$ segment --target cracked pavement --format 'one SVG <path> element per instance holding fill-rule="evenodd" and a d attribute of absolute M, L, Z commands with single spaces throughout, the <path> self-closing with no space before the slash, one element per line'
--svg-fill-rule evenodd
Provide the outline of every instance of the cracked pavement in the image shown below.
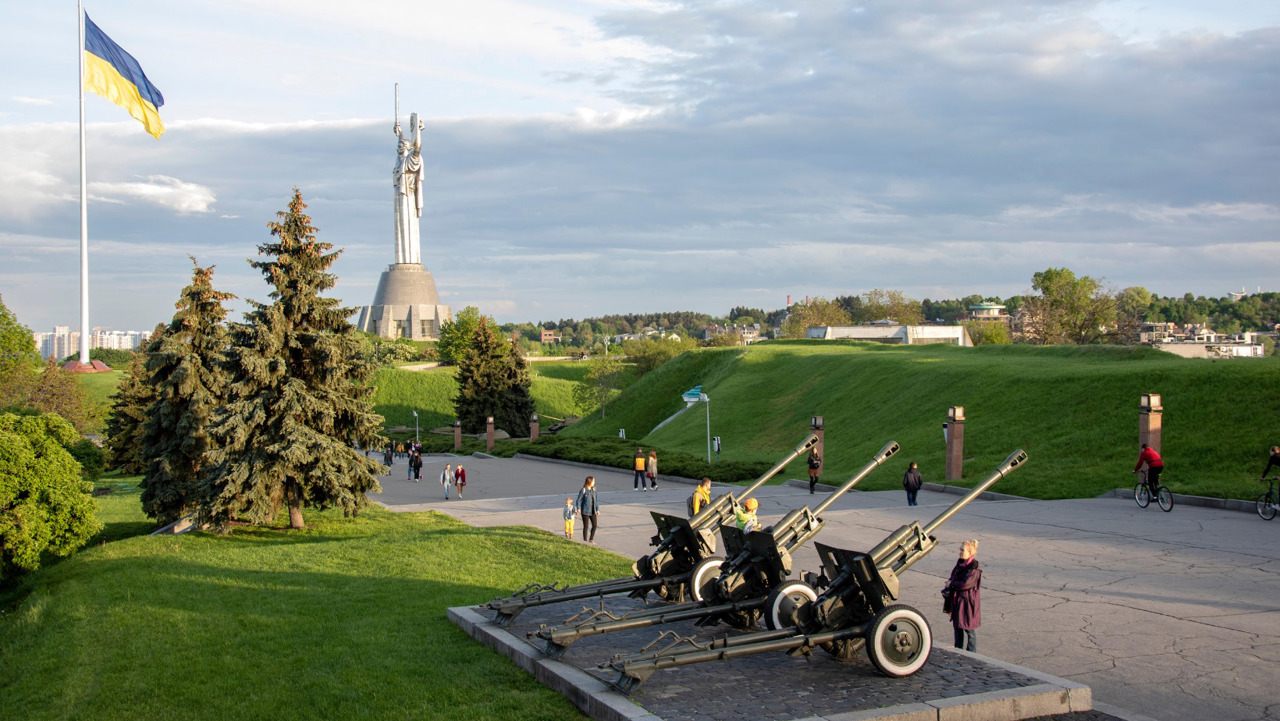
<path fill-rule="evenodd" d="M 939 640 L 950 639 L 949 619 L 941 612 L 941 590 L 964 539 L 977 538 L 984 571 L 979 652 L 1091 686 L 1095 700 L 1165 721 L 1237 721 L 1280 718 L 1280 523 L 1263 521 L 1254 514 L 1181 505 L 1164 514 L 1154 504 L 1143 510 L 1128 498 L 1057 501 L 1007 500 L 973 502 L 937 531 L 938 548 L 902 575 L 901 600 L 923 611 Z M 649 509 L 682 515 L 690 485 L 660 481 L 658 492 L 632 492 L 630 474 L 534 460 L 467 458 L 467 499 L 444 502 L 436 477 L 446 458 L 427 458 L 421 484 L 405 484 L 403 460 L 383 482 L 384 494 L 372 498 L 394 510 L 439 510 L 476 526 L 531 525 L 559 534 L 564 496 L 574 494 L 587 473 L 595 475 L 601 507 L 599 545 L 631 559 L 646 553 L 653 530 Z M 866 551 L 903 524 L 918 520 L 925 524 L 960 497 L 921 490 L 919 507 L 907 508 L 903 492 L 852 492 L 837 501 L 824 515 L 826 525 L 817 540 L 832 546 Z M 767 486 L 759 493 L 761 522 L 768 524 L 792 509 L 821 502 L 823 495 L 809 496 L 807 487 Z M 795 554 L 795 572 L 818 569 L 816 553 L 809 546 Z"/>

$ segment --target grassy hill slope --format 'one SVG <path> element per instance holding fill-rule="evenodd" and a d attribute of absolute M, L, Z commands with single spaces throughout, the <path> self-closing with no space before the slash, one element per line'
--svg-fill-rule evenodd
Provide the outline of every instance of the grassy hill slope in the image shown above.
<path fill-rule="evenodd" d="M 659 448 L 706 453 L 706 408 L 696 407 L 653 434 L 650 429 L 683 406 L 678 393 L 700 383 L 710 396 L 711 433 L 724 439 L 724 460 L 774 460 L 802 439 L 812 414 L 826 417 L 826 481 L 844 481 L 890 439 L 902 444 L 902 453 L 863 481 L 862 489 L 897 488 L 908 461 L 918 461 L 926 480 L 942 480 L 944 466 L 942 426 L 948 406 L 965 406 L 965 483 L 984 477 L 1014 448 L 1025 448 L 1032 461 L 996 490 L 1041 498 L 1089 496 L 1132 484 L 1137 450 L 1138 401 L 1141 393 L 1161 393 L 1165 410 L 1163 448 L 1169 485 L 1175 492 L 1252 499 L 1260 490 L 1255 479 L 1265 463 L 1267 446 L 1280 441 L 1280 364 L 1273 359 L 1219 361 L 1187 360 L 1148 348 L 988 346 L 969 349 L 938 345 L 914 347 L 802 341 L 688 353 L 639 380 L 612 407 L 606 420 L 594 415 L 569 430 L 574 434 L 614 435 L 625 426 L 628 436 Z M 799 479 L 805 472 L 798 461 L 786 474 Z"/>

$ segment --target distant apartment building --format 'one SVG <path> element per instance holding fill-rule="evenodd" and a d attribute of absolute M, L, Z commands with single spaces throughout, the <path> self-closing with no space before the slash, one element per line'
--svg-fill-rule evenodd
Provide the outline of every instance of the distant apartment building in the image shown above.
<path fill-rule="evenodd" d="M 79 349 L 80 333 L 72 330 L 67 326 L 55 326 L 51 332 L 36 332 L 32 334 L 41 357 L 45 358 L 52 357 L 61 359 L 77 353 Z M 111 331 L 95 326 L 90 337 L 90 349 L 99 348 L 122 350 L 135 350 L 146 341 L 151 333 L 142 331 Z"/>
<path fill-rule="evenodd" d="M 540 335 L 540 342 L 544 344 L 553 343 L 559 343 L 562 339 L 562 335 L 556 334 L 552 329 L 542 328 Z"/>
<path fill-rule="evenodd" d="M 702 338 L 707 341 L 717 336 L 729 334 L 736 334 L 740 336 L 744 344 L 750 344 L 761 339 L 762 335 L 761 324 L 728 324 L 724 325 L 714 324 L 704 329 Z"/>
<path fill-rule="evenodd" d="M 1219 334 L 1204 326 L 1189 325 L 1184 328 L 1174 323 L 1143 323 L 1139 330 L 1139 342 L 1179 356 L 1190 358 L 1262 358 L 1265 350 L 1255 333 Z"/>

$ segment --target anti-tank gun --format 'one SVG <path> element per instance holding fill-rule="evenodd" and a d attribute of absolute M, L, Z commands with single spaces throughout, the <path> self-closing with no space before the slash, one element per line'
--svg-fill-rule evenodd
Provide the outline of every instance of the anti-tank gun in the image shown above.
<path fill-rule="evenodd" d="M 772 591 L 765 620 L 770 630 L 718 638 L 705 643 L 671 633 L 665 634 L 636 655 L 620 655 L 600 666 L 620 672 L 613 685 L 628 694 L 636 690 L 655 670 L 780 650 L 792 655 L 809 654 L 819 647 L 840 658 L 850 658 L 865 645 L 873 665 L 885 676 L 902 677 L 914 674 L 927 662 L 932 644 L 932 632 L 924 616 L 908 604 L 899 604 L 899 575 L 927 555 L 937 544 L 934 531 L 997 481 L 1023 465 L 1028 457 L 1021 449 L 1008 456 L 999 468 L 936 518 L 923 526 L 917 521 L 903 526 L 864 554 L 815 543 L 822 565 L 822 576 L 784 583 Z M 656 646 L 668 638 L 669 644 Z"/>
<path fill-rule="evenodd" d="M 688 596 L 690 575 L 698 563 L 714 556 L 717 547 L 715 532 L 733 516 L 736 505 L 743 501 L 792 462 L 818 444 L 819 436 L 811 433 L 786 456 L 736 495 L 732 490 L 716 498 L 690 519 L 651 511 L 658 532 L 650 541 L 656 548 L 653 552 L 639 558 L 633 565 L 633 576 L 613 579 L 575 586 L 559 587 L 555 584 L 530 584 L 508 597 L 495 599 L 483 606 L 495 611 L 495 622 L 500 626 L 507 626 L 526 608 L 562 602 L 627 593 L 636 598 L 643 598 L 652 590 L 663 598 L 682 600 Z"/>
<path fill-rule="evenodd" d="M 819 514 L 900 449 L 896 442 L 889 442 L 869 462 L 812 511 L 807 506 L 792 511 L 769 530 L 743 534 L 735 527 L 725 525 L 720 529 L 731 558 L 707 557 L 695 564 L 687 580 L 695 600 L 691 602 L 644 609 L 618 615 L 607 610 L 587 608 L 558 627 L 543 626 L 527 635 L 546 641 L 544 651 L 552 657 L 559 657 L 573 643 L 586 636 L 652 626 L 677 621 L 694 620 L 701 624 L 712 624 L 721 620 L 743 628 L 754 626 L 763 609 L 774 602 L 771 590 L 784 583 L 791 570 L 791 554 L 818 533 L 824 524 Z"/>

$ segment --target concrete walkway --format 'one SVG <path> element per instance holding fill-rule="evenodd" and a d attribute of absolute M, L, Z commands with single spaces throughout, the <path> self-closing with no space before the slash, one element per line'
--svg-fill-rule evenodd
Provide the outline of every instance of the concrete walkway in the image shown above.
<path fill-rule="evenodd" d="M 902 576 L 902 600 L 925 612 L 939 639 L 950 633 L 938 593 L 949 573 L 962 539 L 977 538 L 984 572 L 980 653 L 1091 686 L 1095 701 L 1165 721 L 1280 719 L 1280 523 L 1268 523 L 1249 513 L 1177 505 L 1171 513 L 1138 508 L 1130 498 L 1062 501 L 976 501 L 939 530 L 940 547 Z M 375 500 L 397 511 L 439 510 L 476 526 L 531 525 L 559 534 L 564 496 L 575 494 L 586 474 L 595 474 L 601 507 L 599 545 L 631 559 L 645 553 L 654 528 L 648 510 L 682 513 L 691 486 L 660 481 L 658 492 L 634 493 L 630 473 L 593 470 L 538 460 L 463 458 L 470 479 L 465 500 L 445 502 L 437 478 L 444 463 L 459 459 L 428 458 L 420 485 L 404 483 L 404 461 L 398 461 Z M 825 515 L 827 526 L 818 539 L 830 546 L 867 550 L 901 525 L 917 519 L 927 522 L 956 500 L 956 496 L 921 491 L 919 508 L 907 509 L 902 492 L 854 492 L 839 500 Z M 789 510 L 822 499 L 794 486 L 767 486 L 759 495 L 761 520 L 767 524 Z M 816 570 L 817 556 L 810 547 L 796 555 L 797 570 Z"/>

